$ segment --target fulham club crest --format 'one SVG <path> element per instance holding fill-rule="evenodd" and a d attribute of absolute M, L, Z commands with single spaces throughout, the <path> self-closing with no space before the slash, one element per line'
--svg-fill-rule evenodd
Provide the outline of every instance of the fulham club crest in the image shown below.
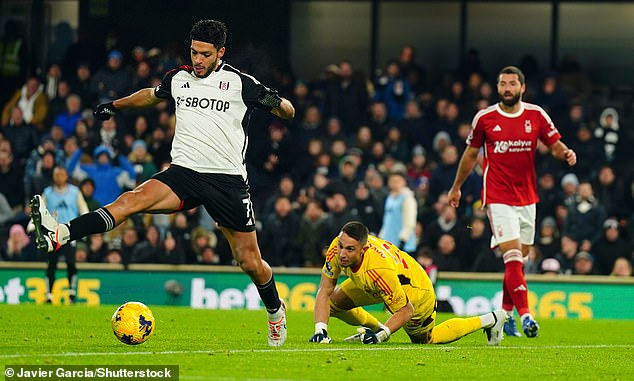
<path fill-rule="evenodd" d="M 525 131 L 526 133 L 530 133 L 532 132 L 532 128 L 531 121 L 529 120 L 525 120 Z"/>
<path fill-rule="evenodd" d="M 221 81 L 220 80 L 219 88 L 222 90 L 228 90 L 229 88 L 229 84 L 230 84 L 229 82 Z"/>

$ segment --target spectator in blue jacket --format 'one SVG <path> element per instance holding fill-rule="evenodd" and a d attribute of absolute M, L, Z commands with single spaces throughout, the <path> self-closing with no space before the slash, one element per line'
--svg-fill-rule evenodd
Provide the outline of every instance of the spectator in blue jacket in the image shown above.
<path fill-rule="evenodd" d="M 115 158 L 113 153 L 107 146 L 101 145 L 95 148 L 93 156 L 95 162 L 90 164 L 80 164 L 79 161 L 82 154 L 82 150 L 77 150 L 70 159 L 67 166 L 69 173 L 72 173 L 73 178 L 80 181 L 88 177 L 93 179 L 95 183 L 95 190 L 94 197 L 102 207 L 112 202 L 125 190 L 133 188 L 136 184 L 136 174 L 133 166 L 124 155 L 119 155 Z M 114 159 L 118 160 L 118 165 L 113 164 Z"/>

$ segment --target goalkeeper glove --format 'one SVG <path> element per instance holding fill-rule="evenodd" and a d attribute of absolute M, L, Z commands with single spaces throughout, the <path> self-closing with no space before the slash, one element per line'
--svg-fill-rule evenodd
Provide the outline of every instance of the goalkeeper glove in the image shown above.
<path fill-rule="evenodd" d="M 276 90 L 265 89 L 260 92 L 258 98 L 258 102 L 262 105 L 266 107 L 272 108 L 279 107 L 282 101 L 282 99 Z"/>
<path fill-rule="evenodd" d="M 109 102 L 107 103 L 103 103 L 98 105 L 94 111 L 93 114 L 94 115 L 96 119 L 104 121 L 109 119 L 113 116 L 119 111 L 113 104 L 113 102 Z"/>
<path fill-rule="evenodd" d="M 356 341 L 358 340 L 365 344 L 377 344 L 383 342 L 388 341 L 391 334 L 390 330 L 387 326 L 383 326 L 375 332 L 369 328 L 361 327 L 357 329 L 358 334 L 348 337 L 343 341 Z"/>
<path fill-rule="evenodd" d="M 327 325 L 324 323 L 316 323 L 315 326 L 315 333 L 309 340 L 309 342 L 314 342 L 318 343 L 327 344 L 331 343 L 331 338 L 328 336 L 327 331 Z"/>

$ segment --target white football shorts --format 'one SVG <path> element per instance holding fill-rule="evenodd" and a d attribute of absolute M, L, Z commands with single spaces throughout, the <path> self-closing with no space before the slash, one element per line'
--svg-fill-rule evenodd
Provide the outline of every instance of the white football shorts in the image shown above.
<path fill-rule="evenodd" d="M 499 244 L 519 238 L 522 245 L 533 245 L 535 234 L 536 205 L 534 204 L 523 206 L 512 206 L 504 204 L 489 204 L 487 207 L 487 213 L 490 223 L 492 231 L 491 247 L 494 248 Z"/>

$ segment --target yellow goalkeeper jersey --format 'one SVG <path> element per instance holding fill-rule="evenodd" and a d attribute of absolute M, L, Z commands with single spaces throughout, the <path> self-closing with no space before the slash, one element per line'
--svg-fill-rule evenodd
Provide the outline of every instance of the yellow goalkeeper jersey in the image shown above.
<path fill-rule="evenodd" d="M 367 248 L 360 264 L 357 268 L 342 267 L 339 262 L 338 249 L 338 237 L 334 238 L 327 251 L 325 263 L 322 269 L 323 274 L 332 279 L 338 279 L 342 270 L 356 286 L 370 296 L 381 299 L 389 311 L 393 313 L 404 307 L 410 299 L 416 310 L 424 306 L 433 306 L 435 302 L 435 297 L 432 283 L 421 265 L 412 257 L 391 243 L 371 235 L 368 238 Z"/>

